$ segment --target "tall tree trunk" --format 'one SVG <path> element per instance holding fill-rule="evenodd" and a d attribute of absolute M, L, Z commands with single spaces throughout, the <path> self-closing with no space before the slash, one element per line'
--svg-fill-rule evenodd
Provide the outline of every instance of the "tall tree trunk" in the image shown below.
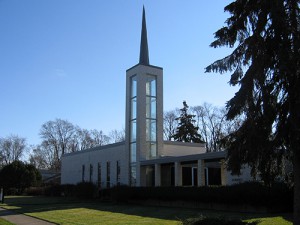
<path fill-rule="evenodd" d="M 294 159 L 294 198 L 294 225 L 300 225 L 300 156 L 299 151 L 300 146 L 298 146 L 296 150 L 295 148 Z"/>
<path fill-rule="evenodd" d="M 293 163 L 294 185 L 294 225 L 300 225 L 300 97 L 299 90 L 300 82 L 299 78 L 296 76 L 298 75 L 296 72 L 295 76 L 299 79 L 296 79 L 295 84 L 294 90 L 291 92 L 291 96 L 295 96 L 292 98 L 292 102 L 290 106 L 291 125 L 290 135 L 290 139 L 291 149 L 293 156 Z"/>

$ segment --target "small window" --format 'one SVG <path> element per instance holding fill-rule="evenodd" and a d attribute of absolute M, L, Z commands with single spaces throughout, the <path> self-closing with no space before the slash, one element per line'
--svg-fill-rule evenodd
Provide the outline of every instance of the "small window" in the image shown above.
<path fill-rule="evenodd" d="M 101 188 L 101 164 L 99 161 L 98 166 L 98 188 Z"/>
<path fill-rule="evenodd" d="M 116 164 L 117 168 L 116 167 L 117 174 L 116 178 L 117 176 L 117 184 L 119 187 L 120 183 L 120 169 L 121 171 L 120 165 L 120 161 L 117 161 L 117 166 Z"/>
<path fill-rule="evenodd" d="M 131 163 L 135 163 L 137 159 L 136 150 L 136 142 L 134 142 L 130 144 L 130 161 Z"/>
<path fill-rule="evenodd" d="M 151 75 L 147 75 L 146 88 L 146 95 L 151 96 L 156 96 L 156 76 Z"/>
<path fill-rule="evenodd" d="M 136 164 L 131 164 L 130 171 L 131 169 L 130 174 L 131 172 L 130 181 L 130 185 L 132 186 L 136 186 Z"/>
<path fill-rule="evenodd" d="M 85 165 L 82 165 L 82 182 L 85 182 Z"/>
<path fill-rule="evenodd" d="M 107 172 L 106 183 L 106 187 L 109 188 L 110 188 L 110 163 L 108 160 L 107 165 Z"/>
<path fill-rule="evenodd" d="M 93 182 L 93 166 L 94 165 L 90 164 L 90 172 L 89 170 L 90 174 L 88 175 L 90 175 L 89 180 L 91 182 Z"/>
<path fill-rule="evenodd" d="M 131 77 L 131 97 L 135 97 L 137 94 L 137 78 L 135 75 Z"/>

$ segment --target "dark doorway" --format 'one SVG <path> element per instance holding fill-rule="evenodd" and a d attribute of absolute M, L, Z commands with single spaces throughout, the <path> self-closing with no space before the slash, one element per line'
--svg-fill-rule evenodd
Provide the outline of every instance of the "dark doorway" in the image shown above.
<path fill-rule="evenodd" d="M 171 186 L 175 186 L 175 169 L 173 165 L 171 168 Z"/>
<path fill-rule="evenodd" d="M 190 167 L 182 167 L 182 185 L 185 186 L 191 186 L 192 184 L 192 168 Z"/>
<path fill-rule="evenodd" d="M 193 186 L 197 186 L 198 184 L 198 175 L 197 174 L 198 172 L 196 167 L 193 167 L 192 170 L 192 174 L 193 178 L 192 183 Z"/>
<path fill-rule="evenodd" d="M 206 185 L 221 185 L 221 169 L 219 168 L 206 168 L 205 173 L 205 177 Z"/>
<path fill-rule="evenodd" d="M 150 166 L 146 167 L 146 186 L 155 186 L 155 170 L 154 166 Z"/>

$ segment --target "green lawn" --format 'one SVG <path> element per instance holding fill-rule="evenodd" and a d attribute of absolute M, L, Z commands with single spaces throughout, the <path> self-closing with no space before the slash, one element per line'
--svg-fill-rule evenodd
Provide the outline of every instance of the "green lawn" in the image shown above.
<path fill-rule="evenodd" d="M 7 221 L 1 218 L 0 219 L 0 224 L 3 225 L 14 225 L 14 224 Z"/>
<path fill-rule="evenodd" d="M 211 216 L 219 216 L 237 218 L 241 218 L 248 221 L 257 220 L 261 221 L 258 225 L 291 225 L 291 214 L 278 214 L 274 215 L 270 214 L 247 214 L 223 212 L 219 211 L 176 208 L 157 207 L 122 204 L 105 203 L 96 201 L 81 201 L 77 199 L 68 198 L 36 197 L 7 197 L 5 200 L 5 204 L 0 205 L 2 207 L 32 216 L 53 222 L 63 225 L 88 225 L 109 224 L 107 225 L 124 224 L 132 225 L 141 224 L 145 225 L 149 224 L 174 225 L 179 225 L 181 220 L 191 217 L 196 217 L 200 215 Z"/>

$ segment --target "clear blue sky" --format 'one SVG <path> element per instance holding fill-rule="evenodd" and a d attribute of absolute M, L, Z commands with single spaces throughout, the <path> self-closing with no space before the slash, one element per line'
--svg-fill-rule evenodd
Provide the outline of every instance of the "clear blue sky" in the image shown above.
<path fill-rule="evenodd" d="M 0 94 L 1 98 L 0 117 L 0 137 L 16 134 L 27 139 L 28 144 L 36 144 L 40 142 L 39 131 L 42 124 L 55 118 L 65 119 L 83 128 L 103 130 L 106 134 L 115 129 L 121 130 L 125 124 L 125 70 L 138 63 L 142 12 L 142 8 L 145 4 L 150 58 L 150 63 L 164 68 L 164 111 L 181 107 L 184 99 L 191 107 L 206 102 L 222 107 L 234 94 L 236 89 L 228 85 L 229 75 L 205 74 L 204 69 L 207 65 L 229 53 L 231 49 L 213 49 L 208 46 L 214 39 L 213 33 L 223 26 L 228 14 L 223 11 L 229 0 L 208 1 L 192 0 L 188 1 L 172 0 L 131 1 L 113 0 L 108 1 L 90 0 L 0 0 Z"/>

